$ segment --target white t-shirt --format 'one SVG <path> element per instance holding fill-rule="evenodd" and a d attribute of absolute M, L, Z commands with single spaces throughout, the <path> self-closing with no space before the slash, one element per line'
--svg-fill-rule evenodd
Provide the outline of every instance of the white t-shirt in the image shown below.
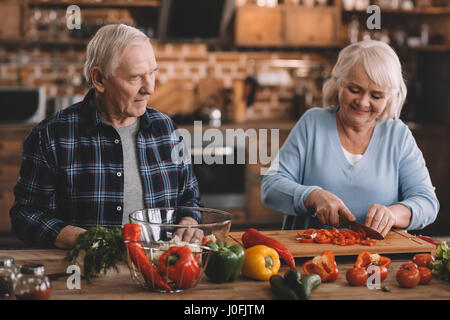
<path fill-rule="evenodd" d="M 354 165 L 364 156 L 361 154 L 354 154 L 349 152 L 342 147 L 342 149 L 344 153 L 346 158 L 349 162 L 350 164 Z"/>

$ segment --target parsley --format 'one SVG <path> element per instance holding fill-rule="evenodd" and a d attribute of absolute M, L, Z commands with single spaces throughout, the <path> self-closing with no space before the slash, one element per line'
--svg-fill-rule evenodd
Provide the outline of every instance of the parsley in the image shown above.
<path fill-rule="evenodd" d="M 84 271 L 84 276 L 89 283 L 93 276 L 98 276 L 102 271 L 105 276 L 109 269 L 113 269 L 118 272 L 117 264 L 122 263 L 120 262 L 126 263 L 127 259 L 126 249 L 122 239 L 122 232 L 120 228 L 108 229 L 104 227 L 96 226 L 83 233 L 78 237 L 74 247 L 66 253 L 65 261 L 76 263 L 78 258 L 83 259 Z"/>
<path fill-rule="evenodd" d="M 381 286 L 382 291 L 387 292 L 391 292 L 391 290 L 388 286 L 382 285 L 384 286 Z"/>

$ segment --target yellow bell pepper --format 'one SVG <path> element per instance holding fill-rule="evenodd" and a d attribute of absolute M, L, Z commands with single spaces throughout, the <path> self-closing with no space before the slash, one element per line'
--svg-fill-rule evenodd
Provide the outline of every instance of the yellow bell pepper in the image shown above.
<path fill-rule="evenodd" d="M 264 245 L 255 245 L 245 250 L 244 255 L 244 262 L 241 273 L 245 276 L 253 279 L 260 280 L 269 280 L 272 275 L 277 274 L 280 268 L 280 261 L 278 253 L 274 249 Z"/>

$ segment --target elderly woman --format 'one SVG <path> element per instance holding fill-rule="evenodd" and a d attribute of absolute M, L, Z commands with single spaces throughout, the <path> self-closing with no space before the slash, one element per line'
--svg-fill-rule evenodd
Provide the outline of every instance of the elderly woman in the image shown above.
<path fill-rule="evenodd" d="M 433 222 L 437 216 L 439 205 L 422 155 L 409 129 L 398 117 L 406 97 L 406 89 L 399 60 L 393 49 L 383 42 L 370 40 L 349 45 L 341 51 L 330 78 L 323 86 L 323 101 L 327 108 L 311 108 L 303 115 L 292 130 L 279 152 L 277 159 L 262 180 L 262 200 L 265 205 L 284 214 L 283 229 L 293 229 L 320 228 L 324 225 L 339 226 L 340 215 L 366 225 L 386 235 L 392 227 L 407 229 L 421 229 Z"/>

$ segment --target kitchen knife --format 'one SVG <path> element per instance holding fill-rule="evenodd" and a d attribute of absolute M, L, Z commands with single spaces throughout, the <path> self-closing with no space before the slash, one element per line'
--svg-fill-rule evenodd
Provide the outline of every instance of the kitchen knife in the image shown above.
<path fill-rule="evenodd" d="M 367 236 L 373 239 L 379 240 L 383 240 L 385 238 L 380 233 L 375 230 L 371 228 L 356 222 L 355 220 L 354 222 L 347 220 L 344 216 L 340 216 L 339 222 L 341 226 L 357 232 L 361 229 L 362 229 L 366 232 Z"/>

